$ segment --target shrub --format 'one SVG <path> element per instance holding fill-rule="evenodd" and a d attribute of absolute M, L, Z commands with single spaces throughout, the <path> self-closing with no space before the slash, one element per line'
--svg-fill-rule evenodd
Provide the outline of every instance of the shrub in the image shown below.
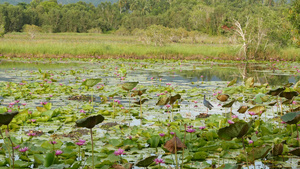
<path fill-rule="evenodd" d="M 24 32 L 26 32 L 29 36 L 30 34 L 30 36 L 32 39 L 35 38 L 36 35 L 41 31 L 40 27 L 39 27 L 35 25 L 30 25 L 26 24 L 25 26 L 24 24 L 23 31 Z"/>

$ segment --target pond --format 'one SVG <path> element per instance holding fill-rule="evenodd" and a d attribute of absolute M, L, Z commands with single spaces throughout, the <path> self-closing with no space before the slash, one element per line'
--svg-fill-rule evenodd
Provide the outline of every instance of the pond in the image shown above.
<path fill-rule="evenodd" d="M 90 141 L 81 147 L 74 144 L 78 139 L 90 140 L 89 130 L 74 128 L 76 120 L 92 115 L 101 114 L 105 117 L 105 121 L 94 128 L 95 162 L 97 168 L 104 168 L 116 163 L 119 164 L 134 163 L 152 154 L 164 159 L 163 167 L 171 166 L 175 167 L 175 156 L 164 148 L 164 144 L 171 138 L 170 132 L 174 132 L 187 146 L 184 152 L 180 151 L 179 159 L 184 158 L 184 168 L 205 168 L 213 165 L 234 164 L 238 162 L 246 167 L 244 151 L 248 152 L 265 144 L 272 146 L 285 140 L 283 160 L 269 154 L 263 158 L 255 158 L 255 168 L 297 168 L 299 159 L 287 153 L 292 147 L 297 145 L 295 128 L 291 125 L 281 124 L 280 116 L 298 106 L 298 98 L 294 97 L 290 104 L 285 105 L 277 104 L 286 101 L 280 97 L 279 102 L 274 106 L 268 106 L 277 98 L 266 94 L 269 90 L 284 86 L 291 90 L 297 90 L 297 86 L 287 86 L 291 83 L 295 84 L 300 80 L 297 63 L 279 62 L 243 63 L 230 63 L 193 61 L 129 60 L 72 60 L 66 61 L 51 59 L 53 60 L 23 61 L 0 60 L 0 73 L 1 103 L 0 112 L 19 110 L 20 112 L 10 124 L 14 145 L 29 146 L 29 151 L 24 153 L 20 152 L 15 164 L 21 167 L 29 167 L 33 168 L 44 165 L 46 160 L 42 153 L 51 153 L 52 148 L 47 147 L 49 140 L 55 140 L 60 143 L 52 147 L 56 150 L 60 149 L 64 152 L 49 164 L 61 168 L 79 165 L 83 167 L 90 166 L 92 162 Z M 246 149 L 244 150 L 241 138 L 235 138 L 230 141 L 219 139 L 217 131 L 229 125 L 226 121 L 231 120 L 238 123 L 237 118 L 248 122 L 255 119 L 254 123 L 244 141 L 255 140 L 252 145 L 247 143 Z M 256 107 L 260 106 L 265 108 L 262 115 L 241 114 L 236 111 L 242 106 Z M 132 91 L 123 90 L 125 82 L 138 82 Z M 101 79 L 96 85 L 88 87 L 82 83 L 91 79 Z M 221 102 L 216 97 L 222 93 L 230 95 L 227 101 Z M 214 107 L 210 111 L 203 104 L 203 95 Z M 2 140 L 3 151 L 0 155 L 0 160 L 8 156 L 8 151 Z M 125 149 L 126 154 L 119 157 L 112 153 L 119 148 Z M 164 104 L 164 99 L 174 96 L 175 100 L 172 105 Z M 197 130 L 190 133 L 185 132 L 184 124 Z M 254 82 L 249 88 L 244 81 L 252 77 Z M 133 91 L 147 89 L 145 93 L 138 95 Z M 147 99 L 142 105 L 138 104 L 140 99 Z M 224 106 L 234 100 L 232 106 Z M 83 148 L 78 156 L 78 148 Z M 1 165 L 9 165 L 8 160 Z M 204 125 L 206 129 L 197 129 Z M 29 133 L 36 133 L 32 137 Z M 159 136 L 162 132 L 166 136 Z M 159 166 L 151 164 L 154 168 Z M 180 97 L 175 97 L 178 93 Z"/>

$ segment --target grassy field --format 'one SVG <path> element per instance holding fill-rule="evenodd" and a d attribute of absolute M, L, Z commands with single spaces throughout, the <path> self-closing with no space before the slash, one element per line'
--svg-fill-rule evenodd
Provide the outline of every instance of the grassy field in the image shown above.
<path fill-rule="evenodd" d="M 169 57 L 184 58 L 202 58 L 225 59 L 241 59 L 238 55 L 241 46 L 231 44 L 228 39 L 221 37 L 205 37 L 201 38 L 201 42 L 193 44 L 186 41 L 183 43 L 171 43 L 161 47 L 156 46 L 153 44 L 145 44 L 138 40 L 140 38 L 133 36 L 121 36 L 102 34 L 88 34 L 83 33 L 79 34 L 73 33 L 45 34 L 38 34 L 35 39 L 30 39 L 28 35 L 24 33 L 12 33 L 4 35 L 6 36 L 0 40 L 0 54 L 10 56 L 31 56 L 40 57 L 63 56 L 79 56 L 83 57 L 88 56 L 113 57 L 132 57 L 141 58 L 164 57 L 171 58 Z M 269 57 L 278 58 L 283 58 L 291 60 L 300 59 L 300 49 L 292 48 L 286 48 L 288 49 L 283 49 L 278 52 L 272 52 Z"/>

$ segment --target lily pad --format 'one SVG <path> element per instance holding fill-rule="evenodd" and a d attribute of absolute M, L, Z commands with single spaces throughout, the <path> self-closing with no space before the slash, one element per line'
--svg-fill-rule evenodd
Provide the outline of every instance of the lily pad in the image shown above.
<path fill-rule="evenodd" d="M 283 91 L 284 92 L 281 92 L 279 96 L 281 97 L 285 97 L 287 99 L 292 99 L 294 97 L 299 95 L 298 92 L 294 91 L 287 92 Z"/>
<path fill-rule="evenodd" d="M 157 105 L 164 105 L 168 104 L 169 100 L 170 102 L 170 97 L 166 96 L 162 96 L 164 97 L 160 97 L 160 98 L 156 104 Z"/>
<path fill-rule="evenodd" d="M 285 90 L 285 87 L 280 87 L 282 88 L 276 88 L 278 89 L 271 90 L 267 93 L 268 95 L 277 96 L 278 95 Z"/>
<path fill-rule="evenodd" d="M 218 135 L 221 139 L 227 140 L 231 140 L 236 137 L 239 138 L 243 137 L 248 131 L 250 127 L 250 125 L 246 122 L 241 120 L 241 121 L 236 122 L 233 124 L 229 124 L 231 125 L 220 129 L 219 128 Z"/>
<path fill-rule="evenodd" d="M 165 143 L 164 148 L 165 148 L 172 153 L 175 153 L 175 144 L 176 146 L 177 151 L 181 150 L 185 148 L 186 148 L 185 144 L 181 142 L 181 140 L 177 137 L 174 136 L 173 138 L 169 140 Z"/>
<path fill-rule="evenodd" d="M 237 100 L 232 100 L 232 101 L 226 104 L 222 105 L 223 109 L 225 106 L 227 108 L 232 107 L 233 103 Z"/>
<path fill-rule="evenodd" d="M 249 109 L 248 108 L 248 112 L 254 112 L 256 114 L 260 114 L 266 111 L 266 110 L 265 106 L 255 106 L 253 107 Z"/>
<path fill-rule="evenodd" d="M 252 87 L 253 87 L 254 83 L 254 78 L 252 77 L 250 77 L 246 79 L 245 84 L 245 85 L 247 88 Z"/>
<path fill-rule="evenodd" d="M 12 120 L 14 117 L 15 116 L 19 113 L 18 111 L 14 111 L 12 112 L 7 112 L 0 114 L 0 126 L 4 125 L 8 125 Z"/>
<path fill-rule="evenodd" d="M 297 124 L 299 122 L 300 118 L 300 111 L 296 112 L 291 112 L 286 114 L 281 117 L 282 121 L 286 122 L 284 123 L 293 124 Z"/>
<path fill-rule="evenodd" d="M 150 156 L 138 162 L 137 161 L 137 165 L 136 163 L 135 166 L 142 167 L 147 167 L 153 163 L 154 161 L 158 156 Z"/>
<path fill-rule="evenodd" d="M 181 98 L 181 95 L 180 94 L 176 94 L 176 95 L 170 97 L 170 104 L 172 104 L 177 100 Z"/>
<path fill-rule="evenodd" d="M 252 151 L 248 154 L 249 158 L 249 159 L 252 163 L 254 160 L 264 158 L 268 153 L 271 149 L 271 146 L 269 145 L 262 145 L 262 146 L 252 149 Z"/>
<path fill-rule="evenodd" d="M 300 147 L 298 147 L 294 149 L 288 152 L 290 153 L 297 156 L 300 156 Z"/>
<path fill-rule="evenodd" d="M 83 127 L 90 128 L 90 129 L 94 127 L 96 125 L 104 121 L 104 117 L 103 116 L 99 114 L 99 115 L 87 117 L 87 118 L 80 119 L 76 121 L 76 127 Z"/>
<path fill-rule="evenodd" d="M 234 79 L 228 83 L 227 87 L 229 87 L 233 85 L 237 82 L 237 78 Z"/>
<path fill-rule="evenodd" d="M 272 149 L 272 155 L 277 156 L 282 154 L 283 152 L 283 144 L 281 143 L 279 144 L 275 144 Z"/>
<path fill-rule="evenodd" d="M 102 79 L 100 78 L 96 79 L 87 79 L 81 84 L 88 87 L 92 87 L 98 83 L 102 81 Z"/>
<path fill-rule="evenodd" d="M 135 86 L 136 88 L 136 85 L 140 82 L 126 82 L 122 84 L 122 88 L 127 91 L 131 91 Z"/>

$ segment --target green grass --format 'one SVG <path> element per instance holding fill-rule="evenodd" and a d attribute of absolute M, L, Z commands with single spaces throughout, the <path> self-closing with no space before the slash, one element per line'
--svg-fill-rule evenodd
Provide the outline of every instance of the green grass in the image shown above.
<path fill-rule="evenodd" d="M 138 41 L 138 37 L 132 36 L 121 36 L 102 34 L 93 34 L 83 33 L 79 34 L 73 33 L 45 34 L 38 34 L 35 39 L 30 39 L 25 33 L 11 33 L 6 35 L 0 42 L 0 53 L 4 55 L 37 55 L 42 56 L 53 55 L 64 56 L 62 55 L 81 56 L 131 56 L 147 58 L 148 57 L 172 57 L 176 56 L 187 57 L 209 57 L 225 59 L 236 58 L 237 54 L 240 49 L 238 45 L 233 45 L 231 44 L 223 38 L 207 37 L 200 43 L 195 44 L 184 42 L 186 43 L 171 43 L 161 47 L 155 46 L 151 44 L 148 45 Z M 285 57 L 292 58 L 299 56 L 299 49 L 289 48 L 281 51 Z"/>

